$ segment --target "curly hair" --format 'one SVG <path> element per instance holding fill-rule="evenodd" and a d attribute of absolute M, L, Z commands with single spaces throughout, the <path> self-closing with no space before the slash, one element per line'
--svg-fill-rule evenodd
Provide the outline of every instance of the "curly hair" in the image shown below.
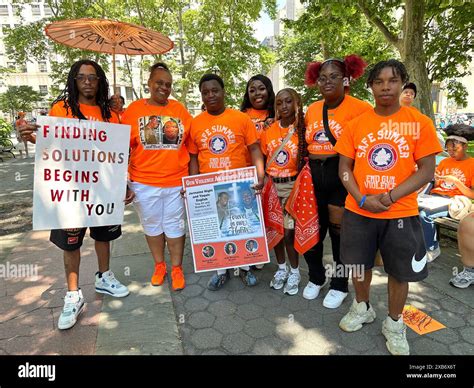
<path fill-rule="evenodd" d="M 304 165 L 304 159 L 308 154 L 306 141 L 305 136 L 306 131 L 302 101 L 300 96 L 294 89 L 290 88 L 284 88 L 278 92 L 275 98 L 275 103 L 276 121 L 281 119 L 276 106 L 276 99 L 281 93 L 286 92 L 290 94 L 293 100 L 294 107 L 295 113 L 295 120 L 293 124 L 296 132 L 298 136 L 298 153 L 297 160 L 298 172 L 302 169 Z"/>
<path fill-rule="evenodd" d="M 76 78 L 82 65 L 88 65 L 95 68 L 98 78 L 99 85 L 96 97 L 96 103 L 100 108 L 102 116 L 105 121 L 109 121 L 112 115 L 111 112 L 109 100 L 109 84 L 104 71 L 99 64 L 91 60 L 79 60 L 72 65 L 68 75 L 65 89 L 61 93 L 53 102 L 52 106 L 61 101 L 62 101 L 66 110 L 66 114 L 68 114 L 70 108 L 73 117 L 83 120 L 87 120 L 87 119 L 80 110 L 79 97 L 79 91 L 77 87 L 75 78 Z"/>
<path fill-rule="evenodd" d="M 320 73 L 324 67 L 331 64 L 337 66 L 342 72 L 344 77 L 348 77 L 350 81 L 358 78 L 363 75 L 364 71 L 368 64 L 360 57 L 354 54 L 352 54 L 345 57 L 344 60 L 333 58 L 331 58 L 322 62 L 312 62 L 308 63 L 305 74 L 305 84 L 311 87 L 315 86 L 319 77 Z"/>
<path fill-rule="evenodd" d="M 464 138 L 469 141 L 473 141 L 474 139 L 474 127 L 464 124 L 451 124 L 444 129 L 445 133 L 449 136 L 459 136 Z"/>
<path fill-rule="evenodd" d="M 379 62 L 372 67 L 369 72 L 367 82 L 367 87 L 371 87 L 376 78 L 379 76 L 381 72 L 384 68 L 388 67 L 392 68 L 393 74 L 396 76 L 400 76 L 402 83 L 405 84 L 409 81 L 409 76 L 405 66 L 402 62 L 394 59 L 390 59 L 388 60 Z"/>
<path fill-rule="evenodd" d="M 246 85 L 246 89 L 240 109 L 244 113 L 248 108 L 252 108 L 249 96 L 249 88 L 251 83 L 256 80 L 261 81 L 267 89 L 268 97 L 266 107 L 268 114 L 267 118 L 275 118 L 275 110 L 274 106 L 275 100 L 275 95 L 272 83 L 270 79 L 262 74 L 258 74 L 250 78 Z"/>

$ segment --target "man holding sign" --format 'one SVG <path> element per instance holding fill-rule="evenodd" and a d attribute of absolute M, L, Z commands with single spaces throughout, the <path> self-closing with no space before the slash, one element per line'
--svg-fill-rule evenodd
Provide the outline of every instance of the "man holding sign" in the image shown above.
<path fill-rule="evenodd" d="M 54 102 L 49 115 L 58 117 L 114 123 L 119 123 L 117 115 L 110 110 L 108 94 L 108 83 L 104 71 L 96 62 L 88 60 L 80 60 L 73 64 L 68 75 L 66 87 L 62 93 Z M 51 230 L 50 241 L 64 251 L 64 262 L 68 289 L 65 299 L 64 308 L 59 318 L 58 329 L 68 329 L 74 326 L 78 316 L 84 309 L 84 299 L 79 286 L 80 249 L 87 228 Z M 95 241 L 95 249 L 97 254 L 99 271 L 95 275 L 95 282 L 96 292 L 108 294 L 117 297 L 126 297 L 129 293 L 128 288 L 120 283 L 109 268 L 110 254 L 110 241 L 117 239 L 122 234 L 120 225 L 107 226 L 90 227 L 90 235 Z M 38 126 L 26 124 L 19 128 L 20 134 L 24 140 L 36 143 L 36 133 Z M 133 194 L 127 189 L 125 204 L 130 203 L 133 199 Z"/>
<path fill-rule="evenodd" d="M 258 142 L 256 130 L 254 125 L 248 116 L 225 106 L 225 93 L 223 80 L 217 74 L 204 74 L 199 83 L 199 87 L 206 110 L 192 120 L 189 145 L 190 161 L 190 175 L 202 174 L 247 167 L 247 152 L 251 155 L 252 163 L 257 167 L 258 184 L 254 186 L 255 191 L 263 189 L 264 169 L 263 157 Z M 208 283 L 208 289 L 214 291 L 220 289 L 229 278 L 228 270 L 222 269 L 212 276 Z M 221 202 L 219 212 L 219 219 L 221 230 L 225 227 L 226 219 L 231 214 L 223 207 L 227 207 L 228 195 L 220 194 L 218 198 Z M 241 266 L 239 274 L 246 286 L 253 286 L 257 283 L 257 279 L 250 270 L 250 266 Z"/>

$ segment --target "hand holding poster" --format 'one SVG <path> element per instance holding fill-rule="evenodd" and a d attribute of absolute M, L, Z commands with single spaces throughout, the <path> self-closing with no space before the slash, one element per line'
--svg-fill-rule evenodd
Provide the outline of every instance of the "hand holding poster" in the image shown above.
<path fill-rule="evenodd" d="M 123 219 L 130 132 L 130 126 L 94 121 L 52 117 L 40 117 L 37 123 L 40 127 L 37 134 L 35 165 L 33 209 L 33 230 L 73 228 L 122 224 Z"/>
<path fill-rule="evenodd" d="M 258 182 L 255 167 L 205 174 L 183 178 L 183 186 L 186 191 L 186 208 L 191 239 L 195 270 L 198 272 L 237 267 L 247 265 L 261 264 L 269 262 L 269 256 L 263 219 L 263 215 L 260 196 L 255 196 L 251 187 Z"/>

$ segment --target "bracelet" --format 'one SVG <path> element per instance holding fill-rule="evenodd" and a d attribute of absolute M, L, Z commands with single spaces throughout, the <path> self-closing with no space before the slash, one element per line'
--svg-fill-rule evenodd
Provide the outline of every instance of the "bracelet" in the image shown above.
<path fill-rule="evenodd" d="M 361 200 L 359 204 L 359 207 L 362 208 L 366 200 L 367 196 L 365 195 L 364 195 Z"/>
<path fill-rule="evenodd" d="M 393 205 L 395 202 L 392 198 L 391 193 L 393 189 L 389 191 L 388 194 L 390 199 Z"/>

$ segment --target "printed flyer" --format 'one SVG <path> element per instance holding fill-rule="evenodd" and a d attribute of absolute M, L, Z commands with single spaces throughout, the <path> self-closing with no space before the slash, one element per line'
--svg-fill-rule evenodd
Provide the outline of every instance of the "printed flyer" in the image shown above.
<path fill-rule="evenodd" d="M 194 261 L 195 271 L 200 272 L 237 267 L 247 265 L 261 264 L 270 262 L 263 218 L 263 214 L 260 196 L 254 193 L 252 186 L 257 183 L 257 176 L 255 167 L 244 168 L 200 175 L 183 178 L 183 186 L 186 191 L 186 208 Z"/>

